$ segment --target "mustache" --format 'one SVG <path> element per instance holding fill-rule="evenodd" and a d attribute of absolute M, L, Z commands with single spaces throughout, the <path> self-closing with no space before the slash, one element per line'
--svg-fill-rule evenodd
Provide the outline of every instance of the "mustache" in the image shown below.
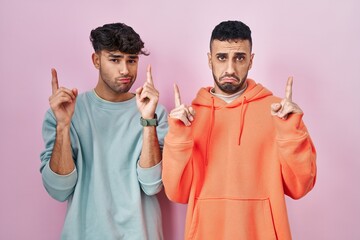
<path fill-rule="evenodd" d="M 240 81 L 239 77 L 233 74 L 228 74 L 226 75 L 225 75 L 219 78 L 221 79 L 218 80 L 222 80 L 224 78 L 233 78 L 237 80 L 238 81 Z"/>

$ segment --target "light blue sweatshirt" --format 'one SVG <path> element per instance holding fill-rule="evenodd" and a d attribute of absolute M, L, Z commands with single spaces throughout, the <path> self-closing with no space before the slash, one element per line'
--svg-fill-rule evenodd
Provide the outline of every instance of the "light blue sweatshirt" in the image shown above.
<path fill-rule="evenodd" d="M 138 164 L 143 142 L 142 136 L 143 128 L 140 124 L 140 114 L 137 108 L 135 97 L 125 102 L 109 102 L 99 98 L 92 90 L 78 96 L 70 130 L 72 151 L 76 169 L 68 175 L 58 175 L 50 169 L 49 164 L 56 133 L 56 120 L 50 108 L 46 113 L 42 131 L 46 149 L 40 154 L 43 184 L 50 195 L 60 201 L 69 201 L 61 239 L 82 240 L 122 239 L 127 240 L 154 240 L 163 239 L 160 207 L 156 195 L 162 188 L 161 172 L 162 162 L 150 168 L 141 168 Z M 157 133 L 161 149 L 163 145 L 163 140 L 168 128 L 166 109 L 159 104 L 156 110 L 159 122 Z"/>

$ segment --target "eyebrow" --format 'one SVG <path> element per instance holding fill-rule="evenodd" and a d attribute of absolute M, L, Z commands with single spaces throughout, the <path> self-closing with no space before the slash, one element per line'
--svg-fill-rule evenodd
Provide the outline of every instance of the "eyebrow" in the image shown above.
<path fill-rule="evenodd" d="M 234 54 L 236 57 L 241 56 L 243 56 L 247 54 L 243 52 L 238 52 Z"/>
<path fill-rule="evenodd" d="M 236 57 L 239 57 L 246 56 L 246 53 L 244 52 L 238 52 L 234 53 L 235 58 Z M 217 58 L 218 57 L 221 56 L 224 57 L 222 56 L 227 56 L 230 54 L 226 53 L 216 53 Z"/>
<path fill-rule="evenodd" d="M 113 58 L 124 58 L 124 55 L 120 54 L 115 54 L 109 53 L 108 57 Z M 140 58 L 136 55 L 131 55 L 129 56 L 128 57 L 128 58 L 132 59 L 136 59 Z"/>
<path fill-rule="evenodd" d="M 132 55 L 128 56 L 130 59 L 138 59 L 140 57 L 137 55 Z"/>
<path fill-rule="evenodd" d="M 124 55 L 117 54 L 113 54 L 109 53 L 108 57 L 115 58 L 124 58 Z"/>

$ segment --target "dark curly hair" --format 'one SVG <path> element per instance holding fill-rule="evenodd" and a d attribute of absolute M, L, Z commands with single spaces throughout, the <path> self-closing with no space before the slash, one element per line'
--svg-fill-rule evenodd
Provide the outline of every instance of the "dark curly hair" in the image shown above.
<path fill-rule="evenodd" d="M 112 51 L 118 51 L 129 54 L 137 54 L 150 55 L 147 51 L 143 50 L 144 44 L 139 35 L 129 26 L 123 23 L 113 23 L 111 24 L 106 24 L 91 31 L 90 36 L 90 40 L 95 52 L 99 52 L 103 50 Z"/>
<path fill-rule="evenodd" d="M 243 40 L 249 40 L 250 44 L 250 49 L 252 48 L 252 44 L 251 31 L 249 27 L 247 25 L 240 21 L 232 21 L 228 20 L 230 21 L 224 21 L 219 24 L 213 29 L 210 41 L 210 50 L 211 48 L 211 44 L 213 40 L 228 41 L 240 39 Z"/>

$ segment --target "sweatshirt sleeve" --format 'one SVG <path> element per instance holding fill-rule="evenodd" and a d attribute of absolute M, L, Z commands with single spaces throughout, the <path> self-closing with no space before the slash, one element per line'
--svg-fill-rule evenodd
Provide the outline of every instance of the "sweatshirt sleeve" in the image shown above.
<path fill-rule="evenodd" d="M 77 172 L 76 167 L 73 172 L 67 175 L 59 175 L 55 173 L 50 169 L 49 164 L 55 140 L 56 134 L 56 121 L 50 109 L 46 114 L 45 118 L 43 123 L 42 132 L 45 148 L 40 155 L 41 165 L 40 170 L 42 177 L 43 184 L 50 196 L 59 201 L 63 201 L 67 200 L 69 196 L 73 193 L 77 180 Z M 74 152 L 73 155 L 74 158 Z"/>
<path fill-rule="evenodd" d="M 55 199 L 62 202 L 63 201 L 67 200 L 67 199 L 72 193 L 76 184 L 77 178 L 77 169 L 75 168 L 70 174 L 66 175 L 59 175 L 52 171 L 50 167 L 48 162 L 42 170 L 42 178 L 44 186 L 48 193 Z"/>
<path fill-rule="evenodd" d="M 314 186 L 316 179 L 316 151 L 308 132 L 302 120 L 303 114 L 292 114 L 285 120 L 273 116 L 277 133 L 277 138 L 276 138 L 280 160 L 285 194 L 294 199 L 298 199 L 306 195 Z"/>
<path fill-rule="evenodd" d="M 182 203 L 187 203 L 189 197 L 193 175 L 193 169 L 191 163 L 193 145 L 193 141 L 191 127 L 187 127 L 179 120 L 169 118 L 169 131 L 165 138 L 163 157 L 163 183 L 165 188 L 165 192 L 168 198 L 172 201 Z"/>
<path fill-rule="evenodd" d="M 137 167 L 138 180 L 144 193 L 150 196 L 154 195 L 161 191 L 162 187 L 162 181 L 161 177 L 162 167 L 162 162 L 159 162 L 158 164 L 152 167 L 148 168 L 141 168 L 138 162 Z"/>

